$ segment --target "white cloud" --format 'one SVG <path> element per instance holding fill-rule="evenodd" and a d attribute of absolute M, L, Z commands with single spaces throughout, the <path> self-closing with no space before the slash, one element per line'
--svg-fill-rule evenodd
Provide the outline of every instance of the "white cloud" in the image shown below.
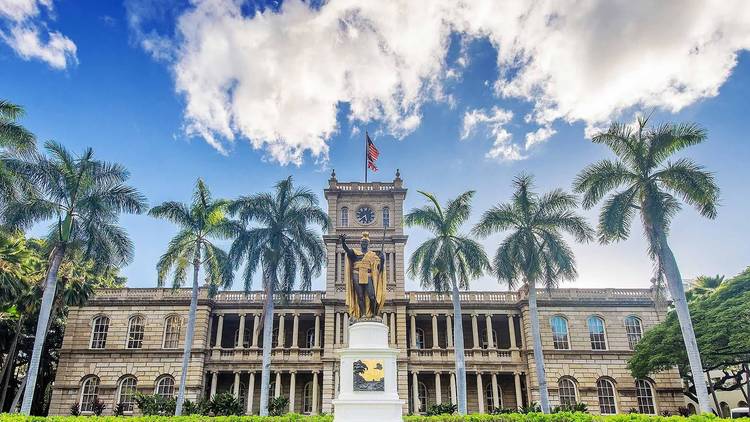
<path fill-rule="evenodd" d="M 42 16 L 43 10 L 47 15 L 48 20 L 53 18 L 53 7 L 52 0 L 0 0 L 0 37 L 7 44 L 21 57 L 26 60 L 37 59 L 45 62 L 54 68 L 61 70 L 78 63 L 77 56 L 77 47 L 72 40 L 58 31 L 52 31 L 47 28 L 47 22 Z"/>
<path fill-rule="evenodd" d="M 504 126 L 513 120 L 513 113 L 509 110 L 502 109 L 494 105 L 489 112 L 481 109 L 475 109 L 468 111 L 464 114 L 461 138 L 463 140 L 467 139 L 473 133 L 480 128 L 486 129 L 494 138 L 493 145 L 486 155 L 487 158 L 495 159 L 501 161 L 512 161 L 524 159 L 521 149 L 516 144 L 512 143 L 512 134 L 506 130 Z"/>
<path fill-rule="evenodd" d="M 497 48 L 498 76 L 490 83 L 498 97 L 527 100 L 533 108 L 529 122 L 540 128 L 526 135 L 525 150 L 553 135 L 552 123 L 582 121 L 590 129 L 635 108 L 662 108 L 674 112 L 701 99 L 716 95 L 736 64 L 738 51 L 750 48 L 750 9 L 744 0 L 675 0 L 656 2 L 597 1 L 577 2 L 550 0 L 527 1 L 457 0 L 371 2 L 364 0 L 331 0 L 315 10 L 297 0 L 285 1 L 280 11 L 245 16 L 235 0 L 193 0 L 192 6 L 178 17 L 175 39 L 154 49 L 169 52 L 178 92 L 185 96 L 187 128 L 223 152 L 238 138 L 244 138 L 280 163 L 300 163 L 305 152 L 325 160 L 330 137 L 339 130 L 337 115 L 341 103 L 349 103 L 349 119 L 358 123 L 377 122 L 395 136 L 406 136 L 421 124 L 421 108 L 426 102 L 466 100 L 444 91 L 446 79 L 455 80 L 470 60 L 462 44 L 458 66 L 445 63 L 451 35 L 458 32 L 462 41 L 485 37 Z M 522 147 L 512 143 L 500 128 L 489 156 L 523 158 Z"/>

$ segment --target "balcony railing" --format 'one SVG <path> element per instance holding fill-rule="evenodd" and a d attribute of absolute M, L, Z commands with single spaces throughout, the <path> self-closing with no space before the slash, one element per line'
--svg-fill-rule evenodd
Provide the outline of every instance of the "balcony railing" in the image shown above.
<path fill-rule="evenodd" d="M 509 363 L 514 362 L 512 350 L 486 349 L 465 349 L 464 354 L 467 361 L 476 363 L 487 362 L 504 362 Z M 453 361 L 455 358 L 455 353 L 453 349 L 415 349 L 411 348 L 409 352 L 410 357 L 419 361 Z"/>
<path fill-rule="evenodd" d="M 461 292 L 459 295 L 461 303 L 506 303 L 510 304 L 518 302 L 520 296 L 518 292 Z M 404 293 L 406 297 L 411 303 L 430 302 L 451 302 L 452 298 L 451 293 L 442 293 L 430 292 L 412 291 Z"/>
<path fill-rule="evenodd" d="M 261 361 L 263 352 L 261 348 L 237 349 L 230 349 L 212 349 L 210 356 L 210 360 L 214 362 L 245 361 L 252 362 Z M 272 351 L 272 358 L 274 362 L 287 361 L 295 362 L 314 361 L 320 361 L 322 357 L 322 349 L 318 348 L 309 349 L 305 348 L 294 349 L 290 348 L 274 348 Z"/>
<path fill-rule="evenodd" d="M 127 300 L 136 302 L 143 301 L 176 300 L 190 300 L 191 294 L 191 289 L 147 288 L 107 288 L 95 290 L 95 300 Z M 224 303 L 264 303 L 266 296 L 265 292 L 259 291 L 246 293 L 241 291 L 223 291 L 212 298 L 215 302 Z M 276 293 L 273 300 L 280 303 L 285 301 L 292 304 L 309 303 L 320 303 L 325 296 L 325 291 L 295 291 L 286 296 Z M 200 288 L 199 299 L 203 300 L 208 299 L 208 291 Z"/>

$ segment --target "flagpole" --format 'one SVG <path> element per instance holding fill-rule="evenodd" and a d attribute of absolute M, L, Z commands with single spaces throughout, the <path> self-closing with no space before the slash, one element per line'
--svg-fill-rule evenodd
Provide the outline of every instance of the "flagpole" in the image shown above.
<path fill-rule="evenodd" d="M 368 162 L 367 164 L 368 158 L 368 145 L 367 140 L 368 136 L 369 136 L 367 131 L 366 130 L 365 144 L 365 148 L 364 150 L 365 154 L 364 167 L 365 165 L 364 171 L 365 169 L 365 183 L 367 183 L 368 173 Z"/>

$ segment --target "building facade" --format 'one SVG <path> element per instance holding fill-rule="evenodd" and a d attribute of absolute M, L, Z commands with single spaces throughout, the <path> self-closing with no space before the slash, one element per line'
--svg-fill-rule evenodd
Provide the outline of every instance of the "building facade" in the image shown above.
<path fill-rule="evenodd" d="M 467 375 L 468 411 L 487 412 L 494 408 L 517 408 L 539 400 L 526 292 L 461 292 L 462 317 L 454 318 L 450 294 L 404 290 L 405 246 L 407 238 L 402 229 L 403 202 L 407 192 L 398 174 L 390 183 L 339 182 L 333 174 L 324 192 L 331 221 L 330 231 L 323 236 L 327 251 L 325 291 L 297 292 L 277 304 L 274 314 L 271 395 L 289 397 L 289 411 L 303 413 L 331 412 L 340 377 L 353 375 L 338 372 L 337 350 L 347 346 L 348 313 L 344 302 L 343 251 L 337 239 L 343 232 L 355 243 L 364 231 L 369 231 L 373 250 L 384 249 L 387 272 L 387 297 L 383 315 L 391 346 L 398 349 L 398 391 L 405 400 L 404 413 L 422 413 L 432 404 L 456 401 L 455 365 L 452 332 L 453 324 L 463 324 Z M 64 415 L 77 403 L 85 414 L 94 396 L 105 402 L 108 414 L 119 403 L 136 412 L 133 400 L 134 391 L 172 396 L 177 392 L 190 295 L 189 289 L 101 289 L 85 307 L 70 309 L 49 414 Z M 676 370 L 662 372 L 652 378 L 636 380 L 630 376 L 626 362 L 644 331 L 664 317 L 648 289 L 560 289 L 538 294 L 547 383 L 553 404 L 586 403 L 591 413 L 622 413 L 635 409 L 643 413 L 674 412 L 683 402 L 681 382 Z M 197 325 L 187 381 L 187 398 L 194 400 L 220 392 L 231 392 L 241 400 L 248 414 L 259 413 L 260 378 L 263 338 L 256 332 L 264 298 L 263 292 L 222 292 L 211 298 L 202 289 L 198 306 Z"/>

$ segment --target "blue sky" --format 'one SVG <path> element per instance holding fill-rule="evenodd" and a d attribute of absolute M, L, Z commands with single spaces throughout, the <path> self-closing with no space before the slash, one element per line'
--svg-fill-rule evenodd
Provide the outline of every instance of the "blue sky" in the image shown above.
<path fill-rule="evenodd" d="M 636 112 L 654 112 L 654 120 L 695 121 L 707 128 L 710 140 L 683 153 L 715 172 L 723 194 L 718 219 L 709 222 L 687 207 L 675 220 L 670 240 L 685 278 L 705 274 L 735 274 L 748 266 L 747 181 L 750 82 L 749 17 L 706 10 L 704 5 L 666 2 L 651 23 L 639 18 L 641 11 L 610 2 L 573 12 L 554 3 L 540 2 L 519 26 L 522 4 L 502 9 L 464 10 L 446 0 L 435 10 L 377 8 L 355 0 L 332 1 L 312 8 L 294 1 L 271 7 L 217 0 L 180 3 L 65 1 L 50 3 L 26 0 L 27 9 L 11 9 L 10 1 L 0 0 L 0 97 L 25 106 L 28 115 L 21 121 L 42 140 L 54 139 L 77 151 L 91 145 L 100 159 L 120 162 L 132 171 L 132 181 L 154 205 L 166 200 L 187 201 L 196 179 L 202 176 L 217 196 L 230 198 L 271 188 L 274 182 L 288 175 L 321 194 L 333 167 L 340 180 L 361 180 L 364 130 L 369 130 L 381 152 L 376 180 L 391 180 L 398 167 L 409 190 L 406 209 L 423 204 L 416 189 L 435 192 L 443 201 L 471 188 L 477 190 L 472 224 L 485 209 L 509 198 L 511 178 L 522 172 L 534 174 L 540 191 L 561 187 L 569 190 L 572 179 L 586 165 L 610 154 L 604 147 L 591 143 L 586 134 L 614 119 L 630 121 Z M 570 287 L 648 287 L 652 270 L 639 229 L 630 240 L 614 245 L 574 245 L 580 276 Z M 176 228 L 143 215 L 122 218 L 136 245 L 135 261 L 124 270 L 131 286 L 148 287 L 156 284 L 155 263 Z M 633 33 L 617 33 L 600 21 L 612 16 L 634 23 Z M 408 255 L 427 233 L 409 228 Z M 488 276 L 473 284 L 476 289 L 504 289 Z M 483 241 L 491 254 L 501 235 Z M 639 36 L 652 40 L 649 44 L 621 39 Z M 660 19 L 685 20 L 681 25 L 664 25 Z M 597 208 L 584 213 L 595 224 Z"/>

